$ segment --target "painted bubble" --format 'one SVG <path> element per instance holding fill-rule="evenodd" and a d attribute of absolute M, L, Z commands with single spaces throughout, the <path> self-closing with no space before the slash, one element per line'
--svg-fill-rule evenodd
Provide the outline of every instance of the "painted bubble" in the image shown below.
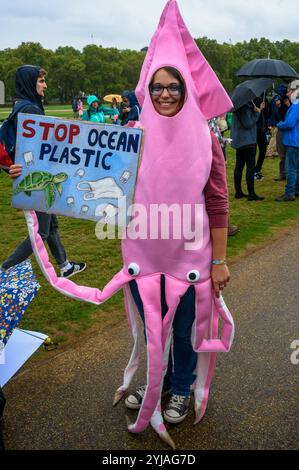
<path fill-rule="evenodd" d="M 24 160 L 26 164 L 26 166 L 28 166 L 34 161 L 34 157 L 32 152 L 30 151 L 28 152 L 24 152 L 23 155 Z"/>
<path fill-rule="evenodd" d="M 129 170 L 125 170 L 122 174 L 120 178 L 120 181 L 124 183 L 126 183 L 129 179 L 131 176 L 131 172 Z"/>
<path fill-rule="evenodd" d="M 66 200 L 68 207 L 72 207 L 73 206 L 75 202 L 74 197 L 70 196 L 66 198 Z"/>
<path fill-rule="evenodd" d="M 85 173 L 84 169 L 80 168 L 82 169 L 78 169 L 75 174 L 75 176 L 78 176 L 82 178 L 83 177 Z"/>
<path fill-rule="evenodd" d="M 81 208 L 80 213 L 82 214 L 86 214 L 88 212 L 89 208 L 89 206 L 85 205 L 84 204 Z"/>

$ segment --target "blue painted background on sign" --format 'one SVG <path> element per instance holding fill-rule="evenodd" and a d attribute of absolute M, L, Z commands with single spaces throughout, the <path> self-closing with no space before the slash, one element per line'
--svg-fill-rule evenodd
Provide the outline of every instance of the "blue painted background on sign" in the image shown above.
<path fill-rule="evenodd" d="M 128 219 L 124 214 L 124 209 L 132 205 L 142 138 L 142 130 L 114 125 L 65 120 L 37 115 L 20 114 L 18 120 L 17 140 L 15 162 L 23 165 L 22 175 L 15 180 L 12 204 L 15 208 L 29 209 L 86 219 L 124 225 L 128 224 Z"/>

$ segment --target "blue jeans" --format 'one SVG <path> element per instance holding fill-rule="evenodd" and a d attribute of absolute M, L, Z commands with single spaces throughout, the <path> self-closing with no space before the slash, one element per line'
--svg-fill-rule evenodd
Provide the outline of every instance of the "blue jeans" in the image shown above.
<path fill-rule="evenodd" d="M 294 196 L 295 194 L 299 195 L 299 147 L 287 147 L 286 154 L 286 171 L 287 181 L 285 189 L 285 194 Z"/>
<path fill-rule="evenodd" d="M 192 327 L 195 317 L 195 291 L 193 286 L 190 286 L 182 298 L 176 311 L 173 323 L 173 353 L 174 365 L 172 359 L 172 355 L 170 354 L 168 365 L 168 369 L 164 379 L 163 390 L 171 389 L 172 393 L 179 395 L 186 396 L 190 396 L 190 388 L 196 377 L 194 373 L 197 362 L 197 354 L 193 349 L 191 342 L 191 335 Z M 130 281 L 130 289 L 141 318 L 144 324 L 144 311 L 142 301 L 138 289 L 136 281 Z M 161 304 L 162 317 L 163 319 L 168 309 L 165 296 L 165 278 L 162 274 L 161 279 Z"/>

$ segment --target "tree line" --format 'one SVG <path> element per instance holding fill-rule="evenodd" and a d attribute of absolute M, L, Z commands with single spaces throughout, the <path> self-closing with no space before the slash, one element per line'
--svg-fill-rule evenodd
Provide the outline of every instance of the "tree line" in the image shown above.
<path fill-rule="evenodd" d="M 69 103 L 72 98 L 84 91 L 86 94 L 97 93 L 101 96 L 110 93 L 116 93 L 121 94 L 123 90 L 135 90 L 146 51 L 124 50 L 93 45 L 88 45 L 81 51 L 69 46 L 59 47 L 54 51 L 43 48 L 40 43 L 24 42 L 16 48 L 8 48 L 0 51 L 0 78 L 5 84 L 7 101 L 13 99 L 15 91 L 15 71 L 21 64 L 36 64 L 42 66 L 48 73 L 48 89 L 46 97 L 47 102 L 57 101 L 61 103 Z M 229 93 L 240 80 L 235 75 L 236 71 L 245 63 L 256 58 L 265 58 L 282 59 L 291 65 L 295 70 L 299 72 L 299 43 L 287 40 L 272 42 L 266 38 L 254 39 L 234 44 L 224 43 L 220 44 L 215 40 L 204 37 L 195 39 L 198 46 L 218 76 L 220 80 Z"/>

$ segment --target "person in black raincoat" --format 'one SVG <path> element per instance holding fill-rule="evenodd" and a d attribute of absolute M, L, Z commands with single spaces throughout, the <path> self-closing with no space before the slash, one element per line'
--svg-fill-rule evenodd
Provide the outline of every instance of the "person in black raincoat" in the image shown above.
<path fill-rule="evenodd" d="M 126 93 L 126 97 L 128 101 L 128 106 L 124 108 L 123 107 L 123 111 L 127 113 L 127 117 L 126 118 L 122 120 L 122 125 L 126 125 L 129 121 L 139 121 L 140 117 L 141 108 L 139 104 L 134 91 L 133 91 Z"/>
<path fill-rule="evenodd" d="M 257 137 L 257 122 L 261 112 L 264 107 L 263 102 L 259 108 L 254 105 L 254 103 L 250 102 L 233 112 L 231 132 L 232 141 L 231 146 L 236 149 L 236 163 L 234 173 L 235 195 L 236 199 L 247 197 L 249 201 L 259 201 L 265 199 L 255 194 L 254 181 L 255 161 Z M 242 179 L 243 169 L 246 164 L 246 179 L 248 194 L 243 193 L 242 188 Z"/>

